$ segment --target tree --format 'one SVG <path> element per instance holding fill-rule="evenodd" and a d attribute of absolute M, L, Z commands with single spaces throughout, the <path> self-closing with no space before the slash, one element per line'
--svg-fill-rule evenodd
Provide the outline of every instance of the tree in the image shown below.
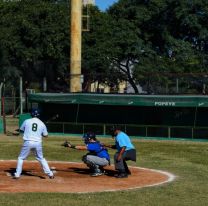
<path fill-rule="evenodd" d="M 7 54 L 7 65 L 11 65 L 14 69 L 15 67 L 23 77 L 23 79 L 30 83 L 32 81 L 40 81 L 45 75 L 49 80 L 49 86 L 53 86 L 57 76 L 64 79 L 66 74 L 66 70 L 69 64 L 69 8 L 68 1 L 47 1 L 41 0 L 35 1 L 29 0 L 23 0 L 21 1 L 0 1 L 0 24 L 1 30 L 0 34 L 1 40 L 0 40 L 2 48 Z"/>
<path fill-rule="evenodd" d="M 83 44 L 82 53 L 82 72 L 84 75 L 84 85 L 83 89 L 84 91 L 88 91 L 89 89 L 89 85 L 94 82 L 98 82 L 98 84 L 109 82 L 109 62 L 110 64 L 108 57 L 105 52 L 105 50 L 103 47 L 103 42 L 105 42 L 105 33 L 108 32 L 108 25 L 109 19 L 107 14 L 99 11 L 100 10 L 96 7 L 92 6 L 88 8 L 89 10 L 89 17 L 90 27 L 89 25 L 90 30 L 87 32 L 83 32 L 83 39 L 82 46 Z"/>
<path fill-rule="evenodd" d="M 138 94 L 138 90 L 132 75 L 132 65 L 137 64 L 140 57 L 146 55 L 146 51 L 148 51 L 148 46 L 143 44 L 142 40 L 138 38 L 140 30 L 137 28 L 130 22 L 124 19 L 116 20 L 109 15 L 105 13 L 100 12 L 96 9 L 91 11 L 91 21 L 90 32 L 85 34 L 84 39 L 83 57 L 84 59 L 83 64 L 85 75 L 86 76 L 90 77 L 91 80 L 109 84 L 110 86 L 115 85 L 124 80 L 129 82 Z"/>
<path fill-rule="evenodd" d="M 96 81 L 110 85 L 117 85 L 122 81 L 128 81 L 131 85 L 135 93 L 138 93 L 138 85 L 146 87 L 149 93 L 158 93 L 161 86 L 169 84 L 173 81 L 170 77 L 171 74 L 176 75 L 187 73 L 207 73 L 208 63 L 208 4 L 207 0 L 190 1 L 184 0 L 179 1 L 175 0 L 119 0 L 106 12 L 102 12 L 96 7 L 90 6 L 90 31 L 83 33 L 82 52 L 82 72 L 84 75 L 84 87 Z M 45 75 L 48 79 L 50 91 L 67 91 L 68 86 L 66 83 L 69 74 L 68 67 L 69 65 L 70 27 L 69 1 L 63 0 L 36 0 L 6 1 L 0 0 L 0 59 L 2 78 L 10 79 L 11 74 L 14 72 L 17 76 L 22 75 L 24 80 L 29 82 L 36 81 L 41 81 Z"/>
<path fill-rule="evenodd" d="M 134 41 L 135 45 L 140 44 L 145 52 L 143 55 L 138 56 L 134 56 L 135 61 L 131 69 L 135 82 L 148 82 L 149 76 L 148 74 L 154 74 L 158 73 L 158 80 L 163 79 L 165 73 L 201 72 L 206 70 L 207 58 L 207 19 L 208 11 L 207 13 L 208 2 L 202 0 L 197 2 L 182 0 L 184 1 L 169 0 L 171 1 L 159 0 L 130 0 L 121 0 L 111 7 L 108 12 L 111 17 L 120 24 L 120 32 L 129 32 L 128 26 L 130 22 L 134 28 L 136 36 L 131 35 L 127 40 L 127 44 Z M 113 47 L 121 50 L 122 38 L 120 37 L 113 46 Z M 123 59 L 119 61 L 124 63 L 127 58 L 128 54 L 123 51 Z M 128 44 L 127 48 L 132 48 Z"/>

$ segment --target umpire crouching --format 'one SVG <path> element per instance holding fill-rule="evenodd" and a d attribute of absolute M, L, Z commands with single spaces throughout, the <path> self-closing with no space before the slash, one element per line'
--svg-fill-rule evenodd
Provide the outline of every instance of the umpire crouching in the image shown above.
<path fill-rule="evenodd" d="M 112 136 L 115 137 L 115 145 L 109 145 L 109 147 L 117 149 L 117 151 L 114 156 L 114 160 L 115 168 L 118 172 L 115 176 L 115 177 L 120 178 L 124 178 L 128 177 L 131 173 L 126 162 L 127 161 L 129 160 L 136 161 L 136 151 L 134 146 L 131 141 L 129 137 L 126 133 L 122 132 L 119 126 L 115 126 L 111 129 L 112 133 Z"/>

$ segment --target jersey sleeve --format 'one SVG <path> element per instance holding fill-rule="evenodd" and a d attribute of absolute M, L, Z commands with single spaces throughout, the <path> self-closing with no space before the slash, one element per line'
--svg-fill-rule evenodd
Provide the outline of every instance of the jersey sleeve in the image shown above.
<path fill-rule="evenodd" d="M 120 139 L 119 139 L 118 143 L 121 148 L 124 147 L 126 147 L 126 143 L 122 138 Z"/>
<path fill-rule="evenodd" d="M 88 144 L 86 145 L 87 147 L 88 152 L 89 151 L 93 151 L 94 149 L 94 148 L 92 144 Z"/>
<path fill-rule="evenodd" d="M 120 148 L 128 146 L 127 145 L 127 138 L 128 138 L 125 134 L 121 133 L 119 136 L 118 134 L 117 141 Z"/>
<path fill-rule="evenodd" d="M 96 152 L 100 150 L 100 146 L 97 142 L 95 143 L 90 143 L 85 146 L 87 146 L 87 150 L 91 152 Z"/>
<path fill-rule="evenodd" d="M 47 129 L 45 125 L 43 125 L 43 129 L 42 134 L 44 136 L 48 136 L 48 133 Z"/>
<path fill-rule="evenodd" d="M 21 132 L 22 131 L 25 131 L 26 120 L 25 120 L 20 127 Z"/>

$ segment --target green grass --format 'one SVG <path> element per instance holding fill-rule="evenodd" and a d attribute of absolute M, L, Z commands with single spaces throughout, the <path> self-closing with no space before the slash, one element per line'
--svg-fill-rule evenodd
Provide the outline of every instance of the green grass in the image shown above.
<path fill-rule="evenodd" d="M 176 175 L 176 181 L 160 186 L 155 187 L 116 192 L 108 192 L 89 194 L 75 194 L 53 193 L 48 193 L 0 194 L 0 205 L 5 206 L 38 206 L 44 206 L 48 205 L 53 206 L 63 206 L 67 205 L 82 206 L 112 206 L 117 205 L 128 206 L 208 206 L 208 197 L 207 193 L 208 185 L 208 142 L 170 141 L 155 141 L 133 140 L 133 141 L 137 149 L 137 161 L 136 166 L 168 171 Z M 73 144 L 81 144 L 81 138 L 51 137 L 44 141 L 44 153 L 47 160 L 76 161 L 81 162 L 81 157 L 84 152 L 74 150 L 72 151 L 62 147 L 59 145 L 66 139 L 70 139 Z M 0 147 L 1 159 L 17 159 L 21 145 L 21 137 L 2 137 L 0 140 Z M 101 141 L 111 143 L 112 139 L 100 138 Z M 115 151 L 113 150 L 109 150 L 112 158 Z M 136 165 L 129 161 L 129 165 Z M 34 159 L 33 157 L 29 157 L 29 159 Z"/>

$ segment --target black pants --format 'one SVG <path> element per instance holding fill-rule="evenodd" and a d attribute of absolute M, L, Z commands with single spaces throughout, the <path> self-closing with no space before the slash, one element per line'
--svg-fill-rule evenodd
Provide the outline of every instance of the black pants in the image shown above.
<path fill-rule="evenodd" d="M 115 153 L 114 158 L 115 169 L 119 171 L 121 173 L 128 173 L 129 171 L 126 161 L 130 160 L 135 161 L 136 161 L 136 150 L 134 149 L 130 149 L 132 150 L 128 150 L 124 152 L 120 161 L 117 161 L 117 158 L 119 154 L 119 152 Z"/>

